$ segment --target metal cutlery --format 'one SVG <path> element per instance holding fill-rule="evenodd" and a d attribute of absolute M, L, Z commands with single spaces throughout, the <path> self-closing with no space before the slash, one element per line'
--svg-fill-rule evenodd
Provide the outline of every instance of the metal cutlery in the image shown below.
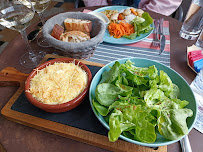
<path fill-rule="evenodd" d="M 160 42 L 160 47 L 159 56 L 164 50 L 166 41 L 165 36 L 163 33 L 163 24 L 164 18 L 160 18 L 159 23 L 160 23 L 159 26 Z"/>
<path fill-rule="evenodd" d="M 159 21 L 160 20 L 156 19 L 154 21 L 155 28 L 154 29 L 155 36 L 152 42 L 152 44 L 154 47 L 158 47 L 160 44 L 160 42 L 158 38 L 158 33 L 159 25 Z"/>
<path fill-rule="evenodd" d="M 187 134 L 185 137 L 180 140 L 181 148 L 182 148 L 182 152 L 192 152 L 192 151 L 189 140 Z"/>

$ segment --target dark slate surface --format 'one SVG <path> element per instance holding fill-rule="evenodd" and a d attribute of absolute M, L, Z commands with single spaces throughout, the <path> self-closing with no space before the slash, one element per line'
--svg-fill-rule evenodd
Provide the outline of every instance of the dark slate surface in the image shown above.
<path fill-rule="evenodd" d="M 102 126 L 102 125 L 98 120 L 94 114 L 91 108 L 88 96 L 88 94 L 86 98 L 79 106 L 74 109 L 71 110 L 63 113 L 56 113 L 58 114 L 50 113 L 46 112 L 34 106 L 29 102 L 25 96 L 24 92 L 23 92 L 11 107 L 12 110 L 16 111 L 30 115 L 48 120 L 66 125 L 74 127 L 88 131 L 107 136 L 108 132 L 108 130 Z M 92 74 L 93 77 L 96 73 L 100 68 L 101 67 L 92 66 L 88 66 Z"/>

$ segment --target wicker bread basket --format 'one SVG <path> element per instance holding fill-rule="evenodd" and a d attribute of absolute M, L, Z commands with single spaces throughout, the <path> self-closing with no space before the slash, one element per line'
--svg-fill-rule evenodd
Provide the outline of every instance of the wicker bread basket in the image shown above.
<path fill-rule="evenodd" d="M 43 35 L 49 44 L 56 48 L 56 53 L 60 55 L 78 59 L 86 59 L 90 57 L 94 54 L 96 48 L 102 41 L 103 43 L 103 36 L 106 29 L 106 25 L 103 22 L 103 21 L 92 15 L 80 12 L 67 12 L 65 13 L 61 13 L 53 17 L 46 21 L 45 25 L 43 27 Z M 92 30 L 90 34 L 91 38 L 90 40 L 83 42 L 78 43 L 70 42 L 64 42 L 56 39 L 50 35 L 52 31 L 55 24 L 58 24 L 63 26 L 64 28 L 64 20 L 67 18 L 73 18 L 78 19 L 91 20 L 92 22 Z"/>

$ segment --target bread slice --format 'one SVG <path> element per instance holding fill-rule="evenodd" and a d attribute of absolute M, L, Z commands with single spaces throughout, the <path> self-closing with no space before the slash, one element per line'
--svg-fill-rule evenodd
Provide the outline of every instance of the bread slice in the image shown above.
<path fill-rule="evenodd" d="M 80 31 L 86 33 L 90 33 L 92 29 L 92 22 L 89 20 L 76 19 L 72 18 L 67 18 L 64 22 L 65 27 L 67 31 Z"/>
<path fill-rule="evenodd" d="M 90 36 L 84 33 L 85 32 L 77 31 L 71 31 L 63 33 L 60 40 L 64 41 L 65 42 L 76 42 L 77 43 L 85 41 L 90 40 Z"/>
<path fill-rule="evenodd" d="M 60 38 L 64 31 L 64 27 L 60 26 L 62 25 L 56 24 L 55 24 L 53 29 L 51 35 L 52 36 L 57 39 L 60 40 Z"/>

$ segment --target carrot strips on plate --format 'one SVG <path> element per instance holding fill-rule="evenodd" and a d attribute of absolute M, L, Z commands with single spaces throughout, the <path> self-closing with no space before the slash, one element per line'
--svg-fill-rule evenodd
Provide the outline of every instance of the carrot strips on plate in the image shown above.
<path fill-rule="evenodd" d="M 134 26 L 131 24 L 125 22 L 115 23 L 112 22 L 108 27 L 109 32 L 111 36 L 114 36 L 114 38 L 120 38 L 124 35 L 128 35 L 128 36 L 136 31 L 134 31 Z"/>

